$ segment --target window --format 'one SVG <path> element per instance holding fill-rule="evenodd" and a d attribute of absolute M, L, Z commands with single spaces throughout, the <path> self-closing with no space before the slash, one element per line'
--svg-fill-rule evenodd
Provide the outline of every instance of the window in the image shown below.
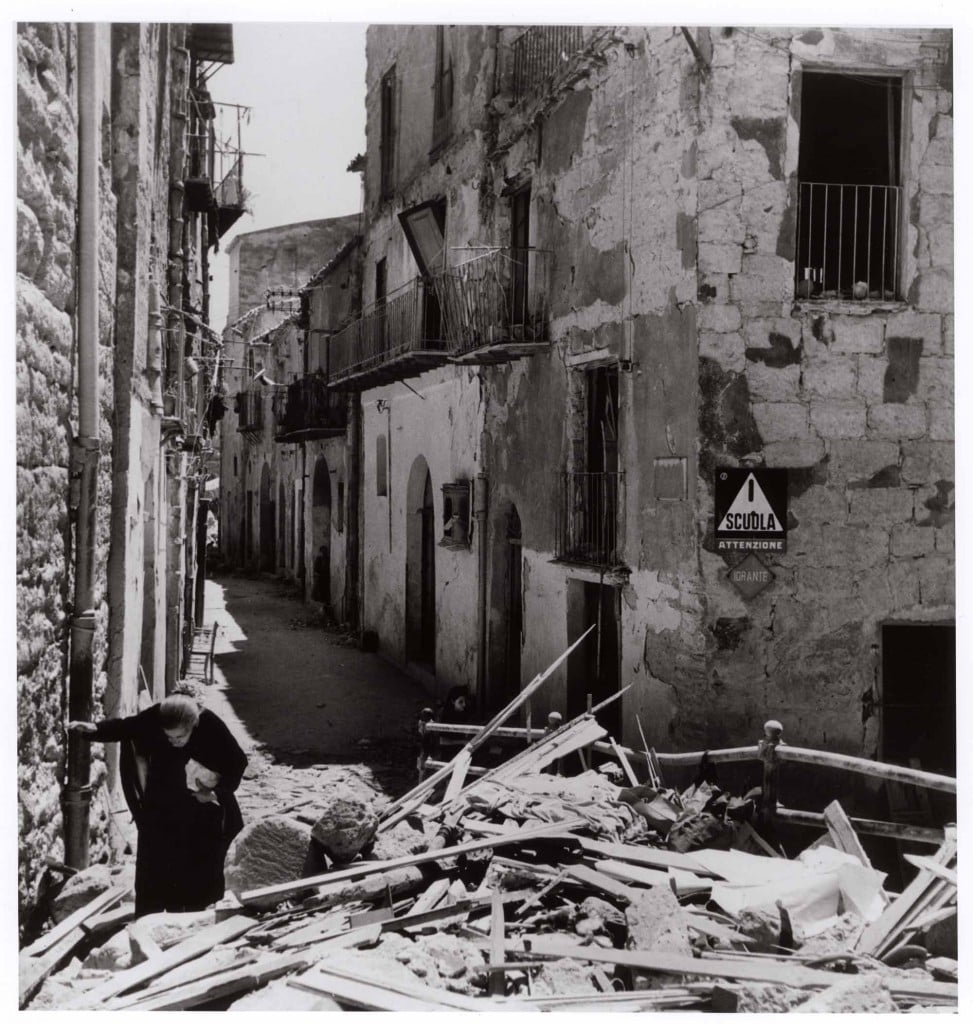
<path fill-rule="evenodd" d="M 395 67 L 393 66 L 383 77 L 381 81 L 380 106 L 380 198 L 385 199 L 391 195 L 393 187 L 395 133 Z"/>
<path fill-rule="evenodd" d="M 801 131 L 798 173 L 799 183 L 795 287 L 798 298 L 825 298 L 849 300 L 897 298 L 902 208 L 899 152 L 901 129 L 902 82 L 897 78 L 807 71 L 801 77 Z"/>
<path fill-rule="evenodd" d="M 470 538 L 470 481 L 457 481 L 442 485 L 443 499 L 443 546 L 469 548 Z"/>
<path fill-rule="evenodd" d="M 434 151 L 448 139 L 451 129 L 451 119 L 453 100 L 453 77 L 451 53 L 448 52 L 445 26 L 436 26 L 436 49 L 435 72 L 433 89 L 434 97 L 434 111 L 432 141 L 432 147 Z"/>
<path fill-rule="evenodd" d="M 387 496 L 388 492 L 388 484 L 387 441 L 384 434 L 379 434 L 376 438 L 376 496 Z"/>
<path fill-rule="evenodd" d="M 335 527 L 337 532 L 342 533 L 344 526 L 345 485 L 343 481 L 339 481 L 337 485 L 337 505 L 335 519 Z"/>

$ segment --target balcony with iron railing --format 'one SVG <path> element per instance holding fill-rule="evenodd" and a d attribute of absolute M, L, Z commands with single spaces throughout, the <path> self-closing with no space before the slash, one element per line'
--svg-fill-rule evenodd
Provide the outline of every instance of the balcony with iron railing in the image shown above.
<path fill-rule="evenodd" d="M 557 560 L 605 568 L 620 566 L 618 518 L 624 486 L 624 472 L 578 472 L 570 471 L 557 474 L 558 493 L 556 503 L 555 553 Z"/>
<path fill-rule="evenodd" d="M 898 269 L 900 260 L 901 188 L 892 186 L 803 182 L 799 183 L 795 284 L 795 295 L 801 299 L 857 301 L 890 301 L 898 299 Z"/>
<path fill-rule="evenodd" d="M 582 48 L 584 39 L 582 26 L 543 25 L 530 27 L 513 41 L 510 54 L 512 69 L 511 86 L 512 98 L 515 104 L 539 91 L 544 84 L 569 62 L 570 58 Z"/>
<path fill-rule="evenodd" d="M 224 104 L 213 104 L 205 90 L 196 90 L 191 98 L 194 108 L 195 129 L 187 136 L 186 165 L 184 183 L 187 205 L 190 211 L 209 214 L 217 236 L 221 238 L 246 211 L 246 195 L 243 185 L 243 151 L 239 143 L 240 119 L 245 108 Z M 217 110 L 225 107 L 236 110 L 238 144 L 218 138 L 214 122 Z"/>
<path fill-rule="evenodd" d="M 474 254 L 443 274 L 440 280 L 443 310 L 452 361 L 460 363 L 490 363 L 510 360 L 539 351 L 549 344 L 549 277 L 553 253 L 532 248 L 510 248 L 490 247 L 453 251 Z"/>
<path fill-rule="evenodd" d="M 236 409 L 238 420 L 238 428 L 239 432 L 256 433 L 263 431 L 264 421 L 264 390 L 251 389 L 240 391 L 236 397 Z"/>
<path fill-rule="evenodd" d="M 274 394 L 273 410 L 275 419 L 275 441 L 281 443 L 301 441 L 340 436 L 344 434 L 347 423 L 347 408 L 345 396 L 328 388 L 326 378 L 321 374 L 307 374 Z"/>
<path fill-rule="evenodd" d="M 329 342 L 329 384 L 333 387 L 351 390 L 360 390 L 416 376 L 425 370 L 445 363 L 449 356 L 438 290 L 434 282 L 417 278 L 371 307 L 360 317 L 332 336 Z"/>

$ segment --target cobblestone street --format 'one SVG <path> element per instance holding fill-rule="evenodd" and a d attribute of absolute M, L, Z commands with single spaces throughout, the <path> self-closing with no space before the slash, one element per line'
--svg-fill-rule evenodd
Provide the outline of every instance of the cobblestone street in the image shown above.
<path fill-rule="evenodd" d="M 202 702 L 227 722 L 248 754 L 250 764 L 238 795 L 245 820 L 250 821 L 300 805 L 313 806 L 314 797 L 339 781 L 364 794 L 374 793 L 379 805 L 413 784 L 414 732 L 417 710 L 430 700 L 416 682 L 377 655 L 361 653 L 340 631 L 325 629 L 310 607 L 302 603 L 292 586 L 273 579 L 230 575 L 206 581 L 205 623 L 216 625 L 214 684 L 197 684 Z"/>

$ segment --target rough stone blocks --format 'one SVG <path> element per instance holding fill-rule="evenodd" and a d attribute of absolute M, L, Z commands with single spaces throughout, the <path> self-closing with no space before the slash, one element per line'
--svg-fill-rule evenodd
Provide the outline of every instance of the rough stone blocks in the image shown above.
<path fill-rule="evenodd" d="M 865 431 L 866 419 L 866 407 L 858 402 L 822 401 L 812 401 L 810 405 L 810 421 L 812 429 L 822 437 L 830 439 L 863 437 Z"/>
<path fill-rule="evenodd" d="M 775 441 L 765 444 L 764 449 L 765 464 L 770 468 L 778 467 L 791 468 L 811 467 L 817 464 L 825 456 L 825 443 L 820 437 L 803 440 Z"/>
<path fill-rule="evenodd" d="M 912 520 L 914 512 L 914 495 L 910 489 L 903 487 L 889 488 L 861 489 L 853 490 L 850 494 L 848 523 L 882 526 L 907 523 Z"/>
<path fill-rule="evenodd" d="M 752 406 L 752 412 L 761 436 L 766 443 L 805 438 L 808 434 L 808 409 L 804 404 L 795 402 L 755 402 Z"/>
<path fill-rule="evenodd" d="M 927 427 L 925 407 L 896 404 L 872 405 L 868 411 L 868 435 L 883 438 L 913 439 L 922 437 L 926 433 Z"/>
<path fill-rule="evenodd" d="M 825 358 L 824 360 L 816 359 L 803 370 L 803 387 L 805 392 L 816 397 L 836 399 L 850 399 L 855 397 L 858 378 L 858 362 L 853 356 Z"/>
<path fill-rule="evenodd" d="M 906 310 L 888 315 L 886 336 L 893 337 L 918 338 L 922 340 L 922 356 L 938 355 L 942 351 L 943 329 L 943 317 L 938 314 Z"/>

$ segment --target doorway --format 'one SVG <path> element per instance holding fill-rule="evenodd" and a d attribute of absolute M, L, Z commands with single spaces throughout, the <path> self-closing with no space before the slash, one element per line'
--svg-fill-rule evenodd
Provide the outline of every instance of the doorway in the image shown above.
<path fill-rule="evenodd" d="M 435 554 L 435 520 L 431 475 L 424 458 L 420 455 L 413 464 L 407 491 L 406 548 L 406 655 L 408 660 L 416 662 L 431 672 L 435 672 L 436 628 Z"/>
<path fill-rule="evenodd" d="M 568 659 L 567 700 L 567 719 L 585 713 L 589 705 L 595 706 L 618 692 L 620 684 L 620 588 L 577 579 L 569 579 L 567 592 L 568 642 L 573 644 L 591 625 L 596 626 L 592 633 Z M 614 737 L 620 741 L 620 702 L 616 700 L 597 714 L 597 720 Z"/>
<path fill-rule="evenodd" d="M 275 536 L 276 532 L 275 515 L 275 504 L 272 495 L 269 467 L 265 464 L 262 469 L 260 491 L 259 528 L 260 534 L 259 557 L 259 564 L 262 571 L 272 572 L 276 564 Z"/>
<path fill-rule="evenodd" d="M 332 499 L 329 466 L 323 455 L 316 460 L 313 477 L 312 504 L 312 519 L 313 575 L 311 599 L 330 606 L 330 562 Z"/>

